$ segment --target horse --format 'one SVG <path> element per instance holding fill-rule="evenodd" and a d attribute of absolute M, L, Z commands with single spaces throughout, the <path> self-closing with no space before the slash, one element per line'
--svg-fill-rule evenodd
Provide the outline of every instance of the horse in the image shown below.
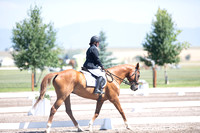
<path fill-rule="evenodd" d="M 90 99 L 95 100 L 97 100 L 95 113 L 89 123 L 89 131 L 92 131 L 92 127 L 93 123 L 97 117 L 98 117 L 102 106 L 104 102 L 104 101 L 108 100 L 112 103 L 114 104 L 114 105 L 121 115 L 124 121 L 126 128 L 131 130 L 131 128 L 127 121 L 127 119 L 119 101 L 120 87 L 120 83 L 124 82 L 130 85 L 130 89 L 134 91 L 138 89 L 138 81 L 140 76 L 140 72 L 139 63 L 137 63 L 135 67 L 135 65 L 125 64 L 116 66 L 106 69 L 107 77 L 107 81 L 108 81 L 106 85 L 103 89 L 104 94 L 102 94 L 100 100 L 99 98 L 99 94 L 93 94 L 94 88 L 95 87 L 87 87 L 86 84 L 86 80 L 83 74 L 83 73 L 80 72 L 73 69 L 64 70 L 64 71 L 47 74 L 43 79 L 41 83 L 40 94 L 40 95 L 35 104 L 34 106 L 35 108 L 39 101 L 43 99 L 48 85 L 50 85 L 52 79 L 52 82 L 55 89 L 55 91 L 57 95 L 57 99 L 52 107 L 50 111 L 50 114 L 48 120 L 46 132 L 50 132 L 51 125 L 53 118 L 54 115 L 63 102 L 65 103 L 66 112 L 71 119 L 74 125 L 78 130 L 79 131 L 83 131 L 74 117 L 71 108 L 70 98 L 70 94 L 73 93 L 81 97 Z M 123 81 L 126 77 L 128 81 Z"/>
<path fill-rule="evenodd" d="M 69 65 L 71 65 L 73 69 L 75 69 L 77 65 L 77 63 L 75 59 L 69 59 L 67 55 L 64 60 L 63 59 L 64 64 Z"/>
<path fill-rule="evenodd" d="M 69 64 L 70 65 L 71 65 L 73 69 L 75 69 L 77 65 L 76 60 L 70 59 Z"/>

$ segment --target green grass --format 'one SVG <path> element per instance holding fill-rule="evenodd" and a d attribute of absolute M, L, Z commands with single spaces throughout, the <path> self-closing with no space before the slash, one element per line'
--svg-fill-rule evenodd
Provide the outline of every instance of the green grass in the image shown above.
<path fill-rule="evenodd" d="M 0 88 L 0 92 L 26 92 L 31 91 L 31 88 Z M 35 87 L 34 91 L 38 91 L 40 89 L 36 88 Z"/>
<path fill-rule="evenodd" d="M 200 67 L 198 66 L 191 66 L 187 67 L 183 67 L 180 69 L 168 69 L 167 71 L 169 80 L 169 84 L 167 85 L 165 85 L 164 81 L 164 71 L 163 69 L 157 70 L 157 87 L 193 87 L 200 86 Z M 27 91 L 31 91 L 31 72 L 27 71 L 13 70 L 0 70 L 0 92 L 12 92 Z M 146 80 L 149 84 L 150 88 L 152 88 L 152 71 L 151 69 L 147 70 L 141 69 L 141 74 L 140 79 L 142 79 Z M 38 87 L 35 88 L 36 91 L 39 90 L 40 84 L 43 77 L 48 73 L 50 73 L 48 71 L 44 71 L 39 82 Z M 130 88 L 130 87 L 122 83 L 121 88 Z M 37 81 L 38 81 L 40 73 L 37 73 L 37 77 L 36 75 Z M 54 90 L 52 87 L 50 88 L 53 90 Z"/>
<path fill-rule="evenodd" d="M 164 69 L 157 70 L 157 87 L 195 87 L 200 86 L 200 67 L 198 66 L 192 66 L 186 67 L 186 66 L 179 69 L 167 69 L 168 78 L 169 80 L 169 84 L 166 85 L 165 83 L 164 74 Z M 145 80 L 149 83 L 149 87 L 152 88 L 153 86 L 153 73 L 151 69 L 147 70 L 142 69 L 140 72 L 141 74 L 140 79 L 144 79 Z M 130 88 L 130 87 L 124 84 L 123 84 L 119 87 L 124 88 Z"/>
<path fill-rule="evenodd" d="M 193 87 L 200 86 L 200 67 L 198 66 L 191 66 L 189 67 L 184 67 L 180 69 L 168 69 L 167 71 L 169 82 L 168 86 L 167 84 L 166 86 L 164 76 L 164 71 L 163 69 L 159 70 L 157 70 L 157 87 Z M 146 70 L 142 70 L 141 73 L 141 79 L 143 79 L 147 81 L 151 87 L 153 86 L 152 71 Z"/>
<path fill-rule="evenodd" d="M 11 70 L 0 70 L 0 92 L 10 92 L 27 91 L 32 91 L 31 88 L 31 72 L 29 71 L 12 70 Z M 39 90 L 40 83 L 42 79 L 45 75 L 46 74 L 49 72 L 45 71 L 43 72 L 41 77 L 42 77 L 39 82 L 38 87 L 34 88 L 34 90 Z M 37 73 L 36 78 L 37 83 L 39 79 L 39 77 L 41 73 Z"/>

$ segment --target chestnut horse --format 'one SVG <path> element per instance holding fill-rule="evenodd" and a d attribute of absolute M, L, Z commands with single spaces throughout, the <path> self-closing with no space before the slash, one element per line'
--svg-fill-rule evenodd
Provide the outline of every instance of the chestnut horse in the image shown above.
<path fill-rule="evenodd" d="M 119 96 L 120 92 L 120 85 L 124 80 L 126 78 L 129 80 L 125 82 L 130 85 L 132 90 L 137 90 L 138 86 L 138 82 L 140 74 L 139 68 L 139 64 L 138 62 L 136 66 L 126 64 L 113 67 L 106 70 L 108 74 L 107 77 L 108 82 L 107 83 L 103 90 L 106 93 L 102 94 L 102 96 L 100 100 L 99 98 L 99 94 L 93 94 L 94 88 L 86 86 L 86 80 L 84 76 L 81 72 L 71 69 L 59 72 L 53 73 L 51 73 L 45 76 L 41 84 L 40 96 L 39 97 L 36 102 L 34 106 L 35 107 L 40 100 L 44 98 L 44 95 L 46 91 L 47 85 L 51 84 L 51 80 L 53 77 L 53 85 L 55 89 L 57 95 L 57 99 L 51 109 L 50 114 L 47 125 L 47 132 L 50 132 L 50 129 L 53 117 L 57 110 L 61 105 L 64 101 L 66 109 L 66 113 L 68 114 L 76 128 L 79 130 L 77 131 L 83 131 L 75 119 L 72 113 L 70 99 L 70 94 L 73 93 L 84 98 L 92 99 L 93 100 L 97 100 L 96 108 L 95 113 L 93 117 L 89 123 L 89 130 L 91 131 L 94 120 L 98 117 L 101 108 L 104 102 L 104 101 L 108 100 L 112 103 L 113 103 L 121 115 L 124 121 L 125 125 L 127 129 L 130 129 L 130 126 L 128 125 L 126 117 L 122 108 L 120 104 L 118 96 Z"/>

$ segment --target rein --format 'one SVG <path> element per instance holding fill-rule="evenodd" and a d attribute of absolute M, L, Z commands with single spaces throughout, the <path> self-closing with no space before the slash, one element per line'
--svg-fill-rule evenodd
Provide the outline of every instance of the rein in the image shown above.
<path fill-rule="evenodd" d="M 134 81 L 131 82 L 131 83 L 117 76 L 118 76 L 113 74 L 113 73 L 110 72 L 110 71 L 106 70 L 106 77 L 109 83 L 113 82 L 114 79 L 119 84 L 115 79 L 114 77 L 115 77 L 121 80 L 124 83 L 131 86 Z M 107 75 L 110 76 L 112 79 L 111 81 L 108 80 Z M 136 71 L 130 77 L 130 79 L 132 76 L 135 75 L 136 72 L 137 71 L 137 68 Z M 113 77 L 113 76 L 115 76 Z"/>

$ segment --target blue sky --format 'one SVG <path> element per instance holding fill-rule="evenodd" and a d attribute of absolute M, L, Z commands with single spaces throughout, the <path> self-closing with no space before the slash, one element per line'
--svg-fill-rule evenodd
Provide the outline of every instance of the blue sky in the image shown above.
<path fill-rule="evenodd" d="M 173 19 L 179 28 L 200 28 L 200 15 L 199 17 L 200 9 L 200 0 L 55 0 L 0 0 L 0 29 L 7 29 L 11 30 L 15 25 L 15 23 L 20 21 L 27 17 L 27 11 L 30 7 L 30 5 L 36 4 L 42 7 L 42 16 L 45 24 L 53 21 L 55 28 L 61 28 L 72 24 L 79 23 L 83 23 L 93 21 L 110 20 L 118 22 L 124 22 L 136 24 L 142 24 L 151 25 L 153 19 L 158 8 L 165 9 L 171 14 Z"/>
<path fill-rule="evenodd" d="M 0 0 L 0 18 L 4 21 L 0 21 L 0 28 L 11 28 L 16 24 L 14 23 L 24 19 L 27 15 L 27 11 L 30 7 L 30 5 L 38 4 L 38 5 L 42 6 L 42 16 L 44 17 L 44 21 L 47 22 L 51 21 L 55 23 L 55 27 L 60 27 L 75 23 L 91 21 L 92 20 L 98 20 L 109 19 L 121 22 L 141 23 L 146 24 L 151 24 L 153 16 L 154 16 L 158 8 L 158 7 L 167 9 L 168 11 L 173 17 L 175 21 L 179 27 L 200 27 L 200 19 L 199 15 L 200 11 L 200 0 L 56 0 L 58 1 L 52 0 Z"/>

